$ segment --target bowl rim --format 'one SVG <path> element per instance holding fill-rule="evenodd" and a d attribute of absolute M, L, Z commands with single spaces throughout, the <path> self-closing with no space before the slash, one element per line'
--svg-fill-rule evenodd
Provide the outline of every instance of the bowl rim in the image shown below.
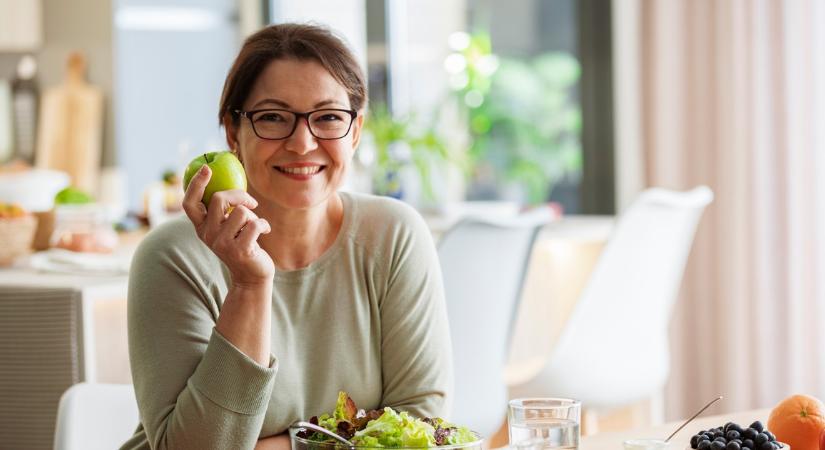
<path fill-rule="evenodd" d="M 291 440 L 304 444 L 313 445 L 322 445 L 331 448 L 337 447 L 341 448 L 364 449 L 374 449 L 411 450 L 434 449 L 446 450 L 466 448 L 472 446 L 480 445 L 484 442 L 484 438 L 478 433 L 472 430 L 470 431 L 477 439 L 474 441 L 462 444 L 454 444 L 441 446 L 423 447 L 380 447 L 360 446 L 356 445 L 349 447 L 341 443 L 315 441 L 299 437 L 296 433 L 290 436 Z"/>
<path fill-rule="evenodd" d="M 792 447 L 788 444 L 784 442 L 780 441 L 777 440 L 778 443 L 782 444 L 782 447 L 779 447 L 783 450 L 790 450 L 791 448 Z M 691 443 L 688 443 L 685 448 L 685 450 L 694 450 L 690 444 Z"/>

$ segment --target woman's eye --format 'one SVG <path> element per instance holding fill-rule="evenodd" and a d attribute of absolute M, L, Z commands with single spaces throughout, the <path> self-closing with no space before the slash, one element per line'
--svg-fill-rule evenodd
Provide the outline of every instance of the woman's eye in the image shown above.
<path fill-rule="evenodd" d="M 260 115 L 256 121 L 275 122 L 279 122 L 284 121 L 284 119 L 282 115 L 277 113 L 265 113 Z"/>
<path fill-rule="evenodd" d="M 334 121 L 338 121 L 343 120 L 341 116 L 336 114 L 330 114 L 332 113 L 328 114 L 325 114 L 317 118 L 319 119 L 316 120 L 321 121 L 327 122 Z"/>

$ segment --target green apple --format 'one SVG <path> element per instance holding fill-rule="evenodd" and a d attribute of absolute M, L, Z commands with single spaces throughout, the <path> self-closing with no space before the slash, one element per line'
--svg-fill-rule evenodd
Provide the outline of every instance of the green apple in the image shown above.
<path fill-rule="evenodd" d="M 216 192 L 227 190 L 239 189 L 246 190 L 247 186 L 247 182 L 245 172 L 243 166 L 239 160 L 232 152 L 226 151 L 213 152 L 206 153 L 197 157 L 190 162 L 185 171 L 183 183 L 184 190 L 186 190 L 191 180 L 198 172 L 205 163 L 211 170 L 211 177 L 205 189 L 202 202 L 208 206 L 212 196 Z"/>
<path fill-rule="evenodd" d="M 69 186 L 65 188 L 57 193 L 54 200 L 55 204 L 59 205 L 76 204 L 85 204 L 94 202 L 94 198 L 87 193 L 77 188 Z"/>

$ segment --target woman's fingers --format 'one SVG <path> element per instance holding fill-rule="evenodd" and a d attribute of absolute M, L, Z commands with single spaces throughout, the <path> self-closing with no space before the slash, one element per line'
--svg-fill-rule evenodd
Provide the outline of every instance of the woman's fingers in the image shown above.
<path fill-rule="evenodd" d="M 185 212 L 196 228 L 201 226 L 207 216 L 207 210 L 202 201 L 205 189 L 211 177 L 211 171 L 207 165 L 203 165 L 191 180 L 187 188 L 182 202 L 182 206 Z"/>
<path fill-rule="evenodd" d="M 246 226 L 241 230 L 236 239 L 239 247 L 243 249 L 249 248 L 253 243 L 257 241 L 258 237 L 263 234 L 267 234 L 272 230 L 267 220 L 262 218 L 258 218 L 253 221 L 247 222 Z"/>
<path fill-rule="evenodd" d="M 227 219 L 227 213 L 231 213 L 230 208 L 235 208 L 239 206 L 243 206 L 251 210 L 257 207 L 257 201 L 245 191 L 237 189 L 217 192 L 211 198 L 206 218 L 207 230 L 207 235 L 211 236 L 215 236 L 222 225 Z"/>
<path fill-rule="evenodd" d="M 206 165 L 191 180 L 185 194 L 183 203 L 186 213 L 195 226 L 201 240 L 223 259 L 227 257 L 234 259 L 240 254 L 247 253 L 252 243 L 263 232 L 269 233 L 269 223 L 257 217 L 251 210 L 258 206 L 257 201 L 244 190 L 230 190 L 217 192 L 212 195 L 208 208 L 202 204 L 202 200 L 205 189 L 209 181 L 211 172 Z"/>
<path fill-rule="evenodd" d="M 222 237 L 233 241 L 248 223 L 258 219 L 258 217 L 249 209 L 243 205 L 239 205 L 233 209 L 221 226 L 222 228 Z"/>

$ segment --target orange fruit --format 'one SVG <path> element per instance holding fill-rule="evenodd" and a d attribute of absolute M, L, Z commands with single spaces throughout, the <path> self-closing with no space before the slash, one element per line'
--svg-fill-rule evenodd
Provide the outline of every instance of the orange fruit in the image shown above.
<path fill-rule="evenodd" d="M 819 436 L 825 426 L 825 404 L 817 398 L 805 395 L 794 395 L 781 401 L 772 411 L 768 419 L 767 428 L 776 436 L 777 440 L 789 444 L 792 450 L 819 450 Z"/>

